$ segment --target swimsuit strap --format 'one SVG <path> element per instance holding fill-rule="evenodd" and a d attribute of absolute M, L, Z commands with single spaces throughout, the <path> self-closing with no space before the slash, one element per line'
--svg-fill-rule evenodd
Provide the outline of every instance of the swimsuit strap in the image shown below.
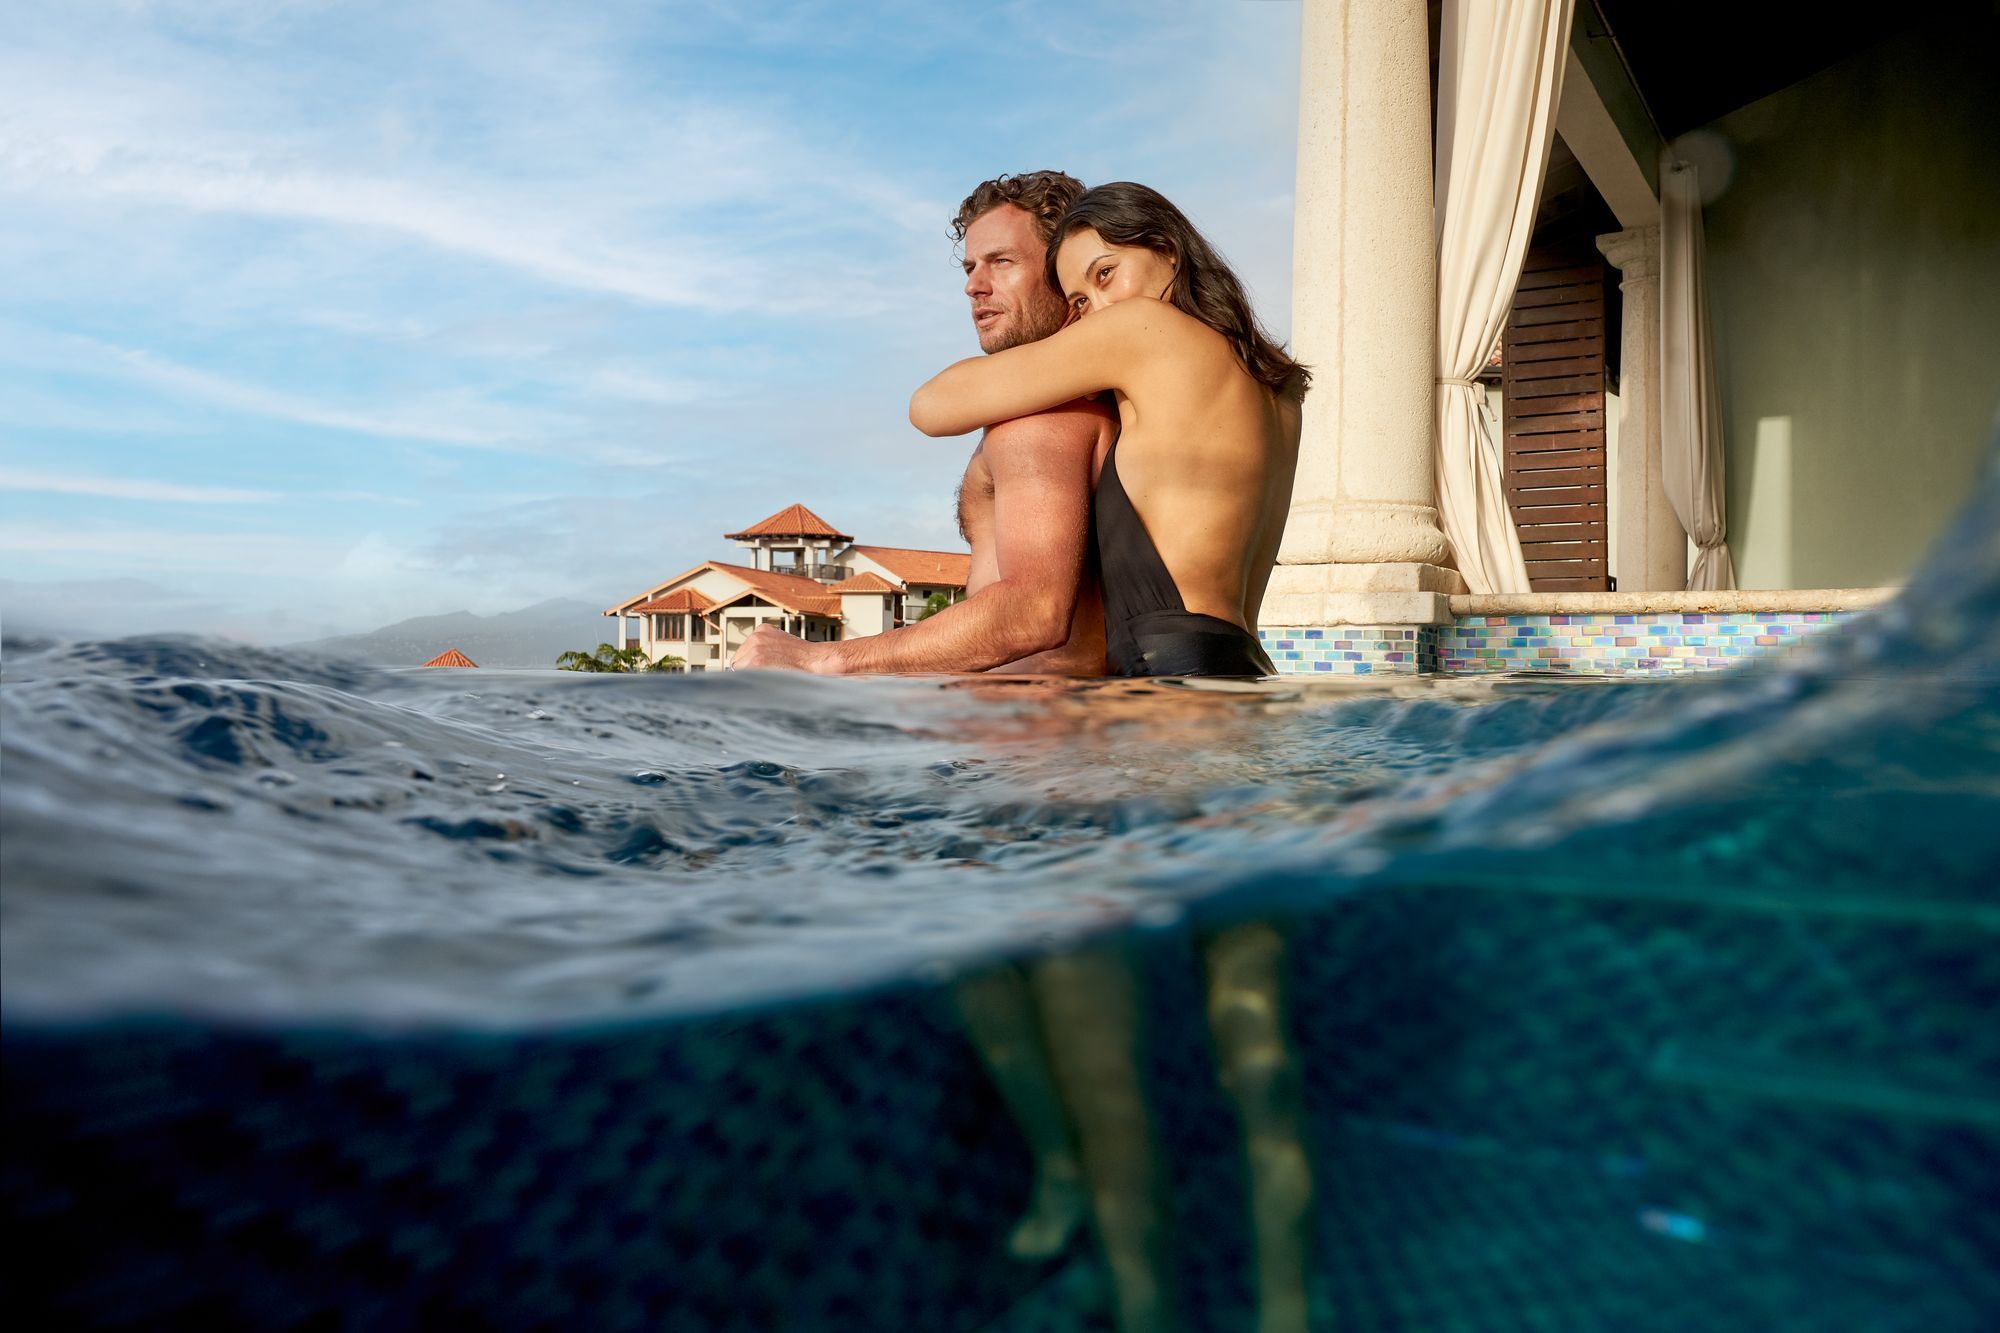
<path fill-rule="evenodd" d="M 1115 442 L 1106 455 L 1094 495 L 1092 529 L 1105 621 L 1107 666 L 1114 675 L 1143 674 L 1144 652 L 1135 637 L 1137 622 L 1146 615 L 1160 613 L 1185 613 L 1185 602 L 1123 486 L 1116 464 L 1117 446 Z"/>
<path fill-rule="evenodd" d="M 1155 611 L 1186 611 L 1180 592 L 1123 486 L 1116 464 L 1117 448 L 1115 441 L 1106 457 L 1096 488 L 1093 515 L 1093 531 L 1104 587 L 1107 621 Z"/>

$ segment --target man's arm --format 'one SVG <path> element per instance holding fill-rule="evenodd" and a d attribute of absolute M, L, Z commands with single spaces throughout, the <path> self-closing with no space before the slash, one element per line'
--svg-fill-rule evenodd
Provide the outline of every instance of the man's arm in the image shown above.
<path fill-rule="evenodd" d="M 962 672 L 983 670 L 1062 646 L 1068 641 L 1089 538 L 1091 467 L 1094 448 L 1106 418 L 1102 407 L 1081 402 L 1001 424 L 988 433 L 984 446 L 994 485 L 993 533 L 1000 576 L 972 597 L 908 627 L 830 644 L 803 644 L 775 630 L 759 628 L 737 652 L 734 666 L 781 666 L 832 674 Z"/>

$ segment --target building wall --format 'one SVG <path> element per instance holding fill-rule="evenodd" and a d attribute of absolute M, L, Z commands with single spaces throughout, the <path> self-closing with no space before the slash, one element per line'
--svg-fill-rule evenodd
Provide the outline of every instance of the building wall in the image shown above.
<path fill-rule="evenodd" d="M 890 596 L 884 594 L 864 593 L 841 596 L 845 638 L 866 637 L 881 633 L 890 628 L 892 621 Z"/>
<path fill-rule="evenodd" d="M 651 662 L 666 656 L 679 657 L 686 665 L 706 667 L 720 664 L 720 631 L 704 627 L 704 637 L 700 641 L 690 637 L 693 625 L 702 618 L 695 613 L 682 614 L 683 638 L 657 638 L 653 633 L 653 617 L 649 614 L 643 617 L 645 627 L 641 645 Z"/>
<path fill-rule="evenodd" d="M 1970 494 L 2000 402 L 2000 82 L 1991 66 L 2000 24 L 1991 13 L 1919 26 L 1713 123 L 1687 149 L 1702 170 L 1711 289 L 1726 440 L 1727 522 L 1740 585 L 1746 588 L 1874 586 L 1901 580 Z"/>

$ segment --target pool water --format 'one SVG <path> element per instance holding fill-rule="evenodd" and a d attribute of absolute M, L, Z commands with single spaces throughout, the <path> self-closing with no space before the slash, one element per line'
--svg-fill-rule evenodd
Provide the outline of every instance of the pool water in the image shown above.
<path fill-rule="evenodd" d="M 1338 1329 L 1987 1329 L 2000 1310 L 2000 489 L 1990 484 L 1899 600 L 1778 660 L 1696 680 L 1158 683 L 382 671 L 204 640 L 8 641 L 0 690 L 0 979 L 5 1005 L 7 1303 L 46 1324 L 1001 1329 L 1117 1327 L 1273 1328 L 1272 1229 L 1257 1220 L 1258 1095 L 1310 1162 L 1292 1233 L 1307 1255 L 1304 1318 Z M 1160 1210 L 1145 1251 L 1160 1310 L 1142 1321 L 1089 1226 L 1028 1257 L 1007 1248 L 1036 1180 L 1031 1136 L 964 1021 L 968 985 L 1047 976 L 1038 1020 L 1079 1134 L 1128 1077 L 1128 1166 Z M 1229 940 L 1274 940 L 1275 1082 L 1247 1094 L 1217 1007 Z"/>

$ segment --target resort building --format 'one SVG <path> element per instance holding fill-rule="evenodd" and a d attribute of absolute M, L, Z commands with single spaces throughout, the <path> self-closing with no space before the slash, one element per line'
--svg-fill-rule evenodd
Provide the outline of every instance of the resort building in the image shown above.
<path fill-rule="evenodd" d="M 722 668 L 757 625 L 768 622 L 809 641 L 826 642 L 868 636 L 915 622 L 935 607 L 963 600 L 971 561 L 967 553 L 859 544 L 802 504 L 793 504 L 757 523 L 724 537 L 745 549 L 747 564 L 706 561 L 603 611 L 620 622 L 617 643 L 643 652 L 649 662 L 678 657 L 689 672 Z"/>
<path fill-rule="evenodd" d="M 1877 604 L 1904 578 L 1972 493 L 2000 397 L 2000 87 L 1990 68 L 2000 17 L 1990 5 L 1950 4 L 1852 13 L 1796 3 L 1624 0 L 1303 0 L 1291 346 L 1314 369 L 1287 532 L 1260 619 L 1280 671 L 1346 672 L 1542 668 L 1653 672 L 1714 665 Z"/>

